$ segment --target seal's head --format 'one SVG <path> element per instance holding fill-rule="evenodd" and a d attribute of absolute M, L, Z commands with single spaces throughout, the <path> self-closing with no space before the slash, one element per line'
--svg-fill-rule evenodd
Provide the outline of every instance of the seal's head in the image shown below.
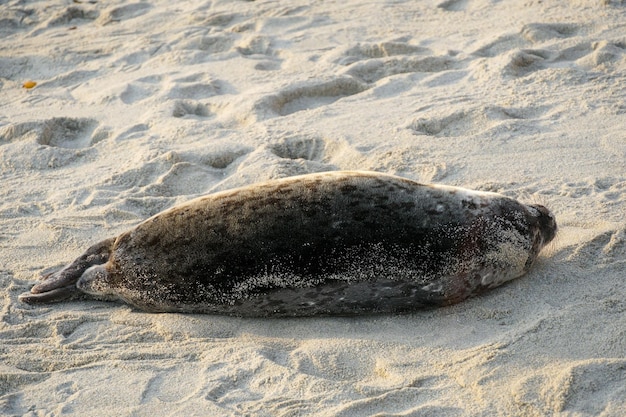
<path fill-rule="evenodd" d="M 549 209 L 542 205 L 536 204 L 532 205 L 528 205 L 527 207 L 532 217 L 534 218 L 538 231 L 535 243 L 537 247 L 537 252 L 542 248 L 553 240 L 557 232 L 557 226 L 555 216 Z"/>

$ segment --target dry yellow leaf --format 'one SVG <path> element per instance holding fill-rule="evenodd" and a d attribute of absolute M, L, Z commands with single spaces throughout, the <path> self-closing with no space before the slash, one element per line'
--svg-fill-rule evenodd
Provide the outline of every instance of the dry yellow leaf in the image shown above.
<path fill-rule="evenodd" d="M 30 89 L 36 86 L 37 84 L 36 82 L 32 81 L 27 81 L 23 84 L 23 88 Z"/>

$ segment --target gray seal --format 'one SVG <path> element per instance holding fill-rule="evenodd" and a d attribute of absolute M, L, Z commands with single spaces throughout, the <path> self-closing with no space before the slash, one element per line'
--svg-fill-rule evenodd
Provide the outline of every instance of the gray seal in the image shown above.
<path fill-rule="evenodd" d="M 396 176 L 370 172 L 340 171 L 311 174 L 264 182 L 200 197 L 157 214 L 128 231 L 94 245 L 68 266 L 50 275 L 20 297 L 21 301 L 32 304 L 51 302 L 88 295 L 98 299 L 120 300 L 147 312 L 213 313 L 253 317 L 264 317 L 393 313 L 453 304 L 526 274 L 542 248 L 554 238 L 557 228 L 553 214 L 542 205 L 525 205 L 503 195 L 440 185 L 426 185 Z"/>

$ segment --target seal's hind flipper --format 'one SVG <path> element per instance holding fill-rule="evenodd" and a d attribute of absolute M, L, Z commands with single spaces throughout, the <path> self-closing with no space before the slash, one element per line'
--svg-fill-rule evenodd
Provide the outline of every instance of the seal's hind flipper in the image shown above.
<path fill-rule="evenodd" d="M 18 297 L 19 301 L 24 302 L 28 304 L 39 304 L 62 301 L 67 299 L 72 298 L 78 293 L 78 289 L 74 286 L 69 286 L 51 290 L 46 292 L 40 293 L 35 294 L 30 292 L 24 293 Z"/>
<path fill-rule="evenodd" d="M 31 290 L 31 294 L 36 294 L 38 295 L 58 290 L 66 290 L 70 287 L 75 288 L 76 283 L 82 275 L 85 270 L 94 265 L 102 264 L 107 262 L 110 256 L 115 241 L 115 237 L 100 242 L 92 246 L 82 255 L 66 267 L 50 275 L 45 277 L 41 283 L 35 285 Z M 57 301 L 56 297 L 52 294 L 48 297 L 39 297 L 38 300 L 44 303 L 49 297 L 50 301 Z M 33 297 L 29 298 L 25 293 L 19 299 L 28 303 Z M 59 293 L 67 291 L 60 291 Z"/>

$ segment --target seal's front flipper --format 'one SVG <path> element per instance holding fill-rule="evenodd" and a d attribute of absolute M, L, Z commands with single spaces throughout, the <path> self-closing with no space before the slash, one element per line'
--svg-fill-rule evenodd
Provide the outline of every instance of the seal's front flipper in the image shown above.
<path fill-rule="evenodd" d="M 72 297 L 77 292 L 76 283 L 87 269 L 92 266 L 102 264 L 107 262 L 109 258 L 116 238 L 110 238 L 91 246 L 87 251 L 73 262 L 64 268 L 44 278 L 44 281 L 32 287 L 30 293 L 23 294 L 18 298 L 22 301 L 29 303 L 40 303 L 58 301 Z"/>
<path fill-rule="evenodd" d="M 76 288 L 82 293 L 88 294 L 100 300 L 116 300 L 118 298 L 112 290 L 111 286 L 109 281 L 110 277 L 105 265 L 94 265 L 86 270 L 82 275 L 76 284 Z"/>

